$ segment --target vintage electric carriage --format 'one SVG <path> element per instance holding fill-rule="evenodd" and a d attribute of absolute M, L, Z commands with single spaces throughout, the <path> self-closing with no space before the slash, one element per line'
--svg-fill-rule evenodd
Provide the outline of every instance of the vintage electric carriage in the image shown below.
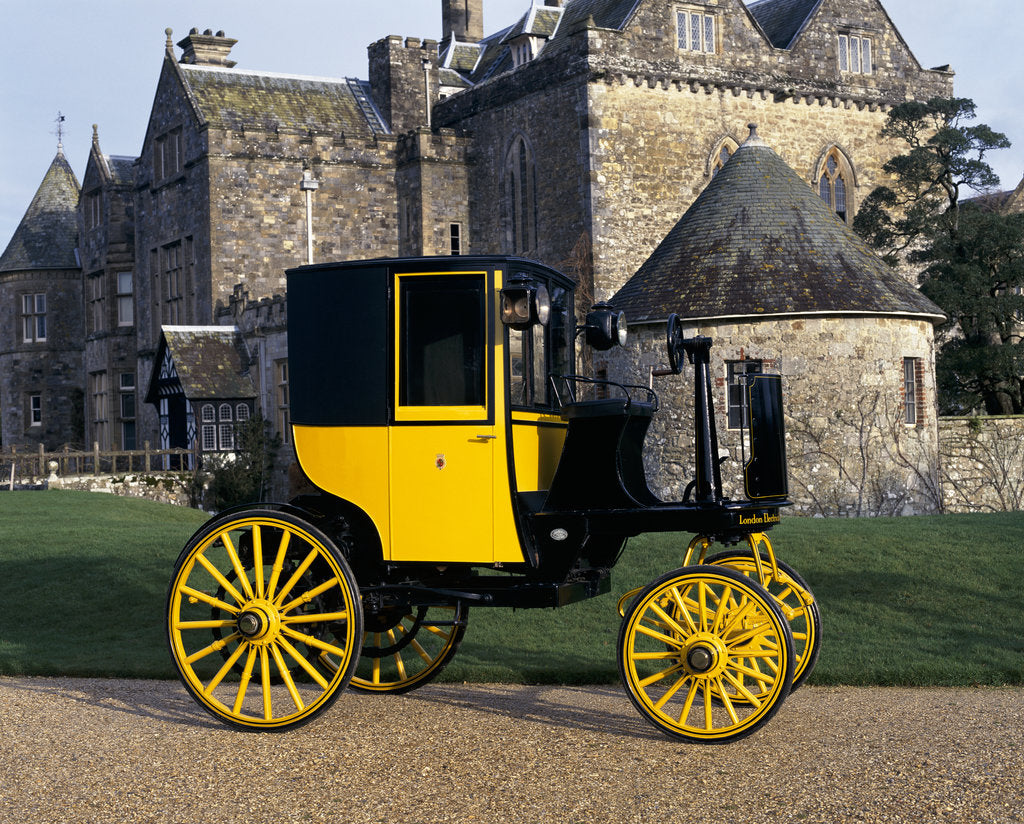
<path fill-rule="evenodd" d="M 600 351 L 625 341 L 625 319 L 607 304 L 597 304 L 577 327 L 571 279 L 538 263 L 507 256 L 375 260 L 306 266 L 288 271 L 290 408 L 296 458 L 316 491 L 283 504 L 253 504 L 217 514 L 191 538 L 176 561 L 165 612 L 171 654 L 185 686 L 202 707 L 229 725 L 252 730 L 282 730 L 309 721 L 327 708 L 343 688 L 399 693 L 425 685 L 439 673 L 458 650 L 472 607 L 558 607 L 610 592 L 610 572 L 630 536 L 659 530 L 694 534 L 680 567 L 621 597 L 618 661 L 625 690 L 640 713 L 667 734 L 692 741 L 723 742 L 746 736 L 767 722 L 814 666 L 820 641 L 819 610 L 805 581 L 775 556 L 766 535 L 787 500 L 780 376 L 750 375 L 744 393 L 750 408 L 739 500 L 724 497 L 711 388 L 708 337 L 685 338 L 674 315 L 667 325 L 668 374 L 693 364 L 695 471 L 682 501 L 659 501 L 646 484 L 642 459 L 643 440 L 659 404 L 654 390 L 577 375 L 576 339 Z M 709 556 L 716 541 L 728 549 Z"/>

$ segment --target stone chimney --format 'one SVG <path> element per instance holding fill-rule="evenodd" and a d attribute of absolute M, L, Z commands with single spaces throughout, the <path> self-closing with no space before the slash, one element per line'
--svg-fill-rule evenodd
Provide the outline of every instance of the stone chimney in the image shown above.
<path fill-rule="evenodd" d="M 179 62 L 189 64 L 219 66 L 230 68 L 236 66 L 236 61 L 229 60 L 230 49 L 239 41 L 235 39 L 226 37 L 224 31 L 219 31 L 214 35 L 209 28 L 200 34 L 197 28 L 192 28 L 189 35 L 176 44 L 184 51 Z"/>
<path fill-rule="evenodd" d="M 483 0 L 442 0 L 442 14 L 443 32 L 442 41 L 447 41 L 452 34 L 457 41 L 479 42 L 484 38 L 483 25 Z"/>

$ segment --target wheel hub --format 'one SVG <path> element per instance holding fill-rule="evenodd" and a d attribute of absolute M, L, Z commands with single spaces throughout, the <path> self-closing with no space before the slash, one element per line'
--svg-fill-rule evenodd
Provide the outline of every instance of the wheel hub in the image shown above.
<path fill-rule="evenodd" d="M 690 649 L 687 654 L 687 664 L 694 673 L 705 673 L 711 669 L 714 665 L 716 657 L 714 650 L 702 645 L 698 645 Z"/>
<path fill-rule="evenodd" d="M 280 614 L 270 603 L 257 601 L 247 604 L 241 613 L 239 613 L 236 625 L 238 632 L 249 642 L 255 644 L 268 644 L 278 635 L 281 625 Z"/>
<path fill-rule="evenodd" d="M 687 671 L 692 675 L 699 677 L 713 677 L 719 675 L 725 667 L 727 660 L 727 650 L 721 638 L 711 633 L 696 633 L 687 644 L 683 654 L 683 660 Z"/>

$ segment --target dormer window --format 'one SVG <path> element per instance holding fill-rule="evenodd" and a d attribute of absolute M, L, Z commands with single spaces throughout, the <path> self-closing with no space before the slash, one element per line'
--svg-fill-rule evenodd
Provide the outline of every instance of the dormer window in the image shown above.
<path fill-rule="evenodd" d="M 531 60 L 534 56 L 533 39 L 529 37 L 524 37 L 511 44 L 514 68 L 518 68 Z"/>
<path fill-rule="evenodd" d="M 839 34 L 838 39 L 838 58 L 839 68 L 841 72 L 860 74 L 872 74 L 872 56 L 871 39 L 867 37 L 849 34 Z"/>
<path fill-rule="evenodd" d="M 695 10 L 681 9 L 676 11 L 677 19 L 677 38 L 678 48 L 682 51 L 706 53 L 716 53 L 716 22 L 715 15 Z"/>

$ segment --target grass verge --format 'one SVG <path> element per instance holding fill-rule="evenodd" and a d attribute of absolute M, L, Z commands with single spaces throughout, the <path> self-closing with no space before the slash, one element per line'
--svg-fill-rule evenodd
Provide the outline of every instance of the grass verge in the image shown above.
<path fill-rule="evenodd" d="M 804 576 L 819 601 L 824 628 L 821 656 L 810 684 L 937 686 L 1024 684 L 1024 512 L 887 519 L 835 520 L 786 518 L 770 534 L 779 556 Z M 0 493 L 0 674 L 171 678 L 175 675 L 163 637 L 163 607 L 173 563 L 191 532 L 206 519 L 202 512 L 144 501 L 95 494 L 51 491 Z M 450 681 L 537 683 L 616 683 L 617 596 L 680 564 L 688 535 L 645 535 L 631 541 L 613 575 L 613 594 L 556 610 L 471 610 L 469 627 L 460 651 L 440 679 Z"/>

